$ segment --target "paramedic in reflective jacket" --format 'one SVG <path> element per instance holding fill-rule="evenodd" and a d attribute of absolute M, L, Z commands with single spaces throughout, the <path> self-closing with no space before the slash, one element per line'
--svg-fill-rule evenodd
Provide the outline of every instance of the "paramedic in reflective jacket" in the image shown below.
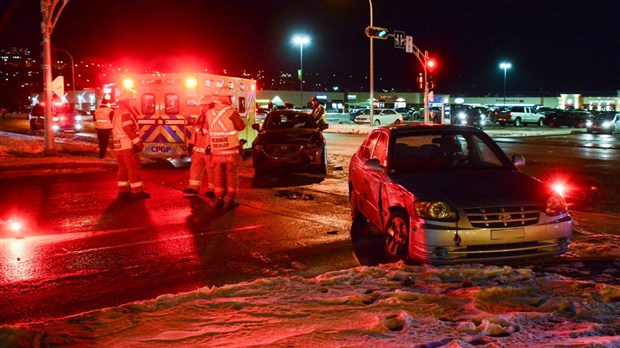
<path fill-rule="evenodd" d="M 139 129 L 135 116 L 136 109 L 134 105 L 135 97 L 135 92 L 128 90 L 123 90 L 119 96 L 117 103 L 119 107 L 114 113 L 112 122 L 113 126 L 112 131 L 114 148 L 118 162 L 118 182 L 119 198 L 127 198 L 138 199 L 149 198 L 150 194 L 144 192 L 143 182 L 141 178 L 140 159 L 138 154 L 142 152 L 144 146 L 138 134 Z"/>
<path fill-rule="evenodd" d="M 313 108 L 311 113 L 319 129 L 322 125 L 327 123 L 325 108 L 319 101 L 317 97 L 315 96 L 311 98 L 312 109 Z"/>
<path fill-rule="evenodd" d="M 206 153 L 210 145 L 209 128 L 207 120 L 207 115 L 214 106 L 213 100 L 211 96 L 203 96 L 199 102 L 201 111 L 194 125 L 194 130 L 188 145 L 188 151 L 191 156 L 191 161 L 189 185 L 183 192 L 187 194 L 198 194 L 202 186 L 203 182 L 207 181 L 207 188 L 206 197 L 214 198 L 214 192 L 213 175 L 211 165 L 211 155 Z"/>
<path fill-rule="evenodd" d="M 218 208 L 224 207 L 229 208 L 233 208 L 239 205 L 237 198 L 239 183 L 238 173 L 240 164 L 242 160 L 241 151 L 242 142 L 240 142 L 238 135 L 238 131 L 245 129 L 245 123 L 236 109 L 232 108 L 232 94 L 227 89 L 221 89 L 215 97 L 215 107 L 207 114 L 210 132 L 211 153 L 214 179 L 215 207 Z"/>
<path fill-rule="evenodd" d="M 112 116 L 113 112 L 110 101 L 104 98 L 101 102 L 100 107 L 94 111 L 95 127 L 97 134 L 99 146 L 99 158 L 104 158 L 107 150 L 108 144 L 112 129 Z"/>

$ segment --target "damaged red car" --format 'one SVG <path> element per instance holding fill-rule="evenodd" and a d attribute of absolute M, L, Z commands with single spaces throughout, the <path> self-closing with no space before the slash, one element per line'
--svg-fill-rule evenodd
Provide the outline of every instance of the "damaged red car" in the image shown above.
<path fill-rule="evenodd" d="M 510 159 L 486 133 L 473 127 L 452 125 L 402 125 L 380 127 L 371 131 L 351 159 L 349 169 L 349 196 L 354 227 L 369 222 L 381 231 L 386 256 L 393 261 L 400 259 L 435 264 L 447 264 L 461 262 L 501 261 L 562 254 L 568 250 L 573 230 L 573 223 L 564 198 L 549 185 L 523 173 L 517 168 L 525 164 L 523 157 L 516 154 Z"/>

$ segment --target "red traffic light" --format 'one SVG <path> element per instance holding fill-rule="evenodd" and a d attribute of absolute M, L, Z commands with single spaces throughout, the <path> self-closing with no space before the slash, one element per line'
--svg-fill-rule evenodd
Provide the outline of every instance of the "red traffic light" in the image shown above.
<path fill-rule="evenodd" d="M 436 66 L 436 61 L 433 59 L 428 59 L 426 63 L 426 67 L 428 71 L 433 71 Z"/>

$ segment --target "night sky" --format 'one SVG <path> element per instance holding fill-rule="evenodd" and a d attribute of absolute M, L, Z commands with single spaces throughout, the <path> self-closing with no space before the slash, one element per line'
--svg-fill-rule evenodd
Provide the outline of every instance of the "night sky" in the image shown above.
<path fill-rule="evenodd" d="M 367 76 L 369 68 L 369 41 L 363 31 L 369 23 L 369 2 L 364 0 L 230 0 L 217 2 L 205 0 L 69 0 L 51 37 L 56 47 L 70 51 L 75 59 L 152 68 L 165 72 L 190 70 L 206 66 L 212 73 L 222 69 L 295 73 L 299 66 L 299 47 L 292 44 L 291 39 L 295 33 L 305 33 L 312 38 L 311 44 L 303 48 L 304 74 L 326 74 Z M 413 37 L 414 44 L 438 60 L 438 67 L 434 73 L 439 92 L 477 95 L 502 94 L 504 73 L 498 66 L 502 60 L 510 61 L 513 67 L 507 74 L 508 93 L 542 93 L 571 92 L 615 94 L 620 87 L 620 1 L 598 0 L 487 0 L 374 0 L 374 25 L 402 31 Z M 41 40 L 39 0 L 1 0 L 0 47 L 6 48 L 14 46 L 32 48 L 38 58 Z M 395 48 L 392 38 L 384 41 L 375 39 L 375 85 L 378 89 L 411 87 L 422 67 L 413 55 Z"/>

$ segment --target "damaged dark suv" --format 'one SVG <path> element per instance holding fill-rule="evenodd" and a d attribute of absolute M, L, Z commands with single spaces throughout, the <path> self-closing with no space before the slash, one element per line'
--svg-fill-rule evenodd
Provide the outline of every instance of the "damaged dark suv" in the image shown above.
<path fill-rule="evenodd" d="M 319 127 L 310 113 L 305 111 L 290 109 L 269 112 L 261 126 L 257 123 L 253 124 L 252 128 L 259 132 L 252 145 L 252 157 L 255 174 L 260 176 L 282 172 L 313 172 L 325 175 L 327 168 L 326 143 L 322 131 L 327 128 L 327 124 Z"/>

